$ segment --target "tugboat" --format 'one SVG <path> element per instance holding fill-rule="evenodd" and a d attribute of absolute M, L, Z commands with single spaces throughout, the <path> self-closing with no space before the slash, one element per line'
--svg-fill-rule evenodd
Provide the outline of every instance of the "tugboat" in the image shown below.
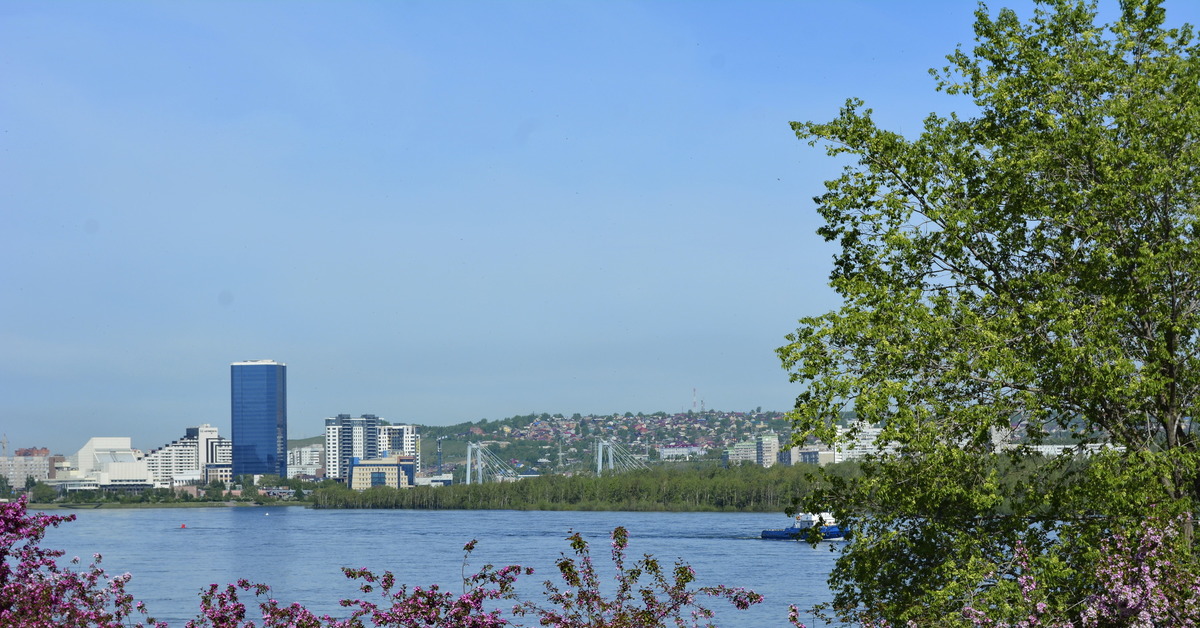
<path fill-rule="evenodd" d="M 807 538 L 808 531 L 815 526 L 819 526 L 819 530 L 823 540 L 844 540 L 849 532 L 837 524 L 831 513 L 824 512 L 822 513 L 801 513 L 796 516 L 793 525 L 785 528 L 775 529 L 766 529 L 762 531 L 761 538 L 768 539 L 802 540 Z"/>

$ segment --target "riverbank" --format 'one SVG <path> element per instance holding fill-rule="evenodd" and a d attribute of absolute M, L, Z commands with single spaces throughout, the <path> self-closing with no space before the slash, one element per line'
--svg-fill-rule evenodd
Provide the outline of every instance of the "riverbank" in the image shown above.
<path fill-rule="evenodd" d="M 166 508 L 170 509 L 211 508 L 234 508 L 276 506 L 291 506 L 307 507 L 312 505 L 306 502 L 288 503 L 281 503 L 277 502 L 269 504 L 250 502 L 238 502 L 234 501 L 220 502 L 190 501 L 180 501 L 178 502 L 139 502 L 131 503 L 109 502 L 59 503 L 32 503 L 28 505 L 29 510 L 41 511 L 50 510 L 84 510 L 107 509 L 147 509 Z"/>
<path fill-rule="evenodd" d="M 476 510 L 585 511 L 622 512 L 743 512 L 780 513 L 792 506 L 794 500 L 809 494 L 817 467 L 808 465 L 761 467 L 752 464 L 732 467 L 672 465 L 598 477 L 553 475 L 525 478 L 520 481 L 442 486 L 419 486 L 401 489 L 380 486 L 359 492 L 329 481 L 320 488 L 304 489 L 302 501 L 276 501 L 263 494 L 258 501 L 216 501 L 157 494 L 113 497 L 113 501 L 86 501 L 91 495 L 68 495 L 79 502 L 30 504 L 32 508 L 83 509 L 208 508 L 278 505 L 330 509 Z M 829 467 L 837 475 L 850 478 L 858 472 L 856 464 L 843 462 Z"/>

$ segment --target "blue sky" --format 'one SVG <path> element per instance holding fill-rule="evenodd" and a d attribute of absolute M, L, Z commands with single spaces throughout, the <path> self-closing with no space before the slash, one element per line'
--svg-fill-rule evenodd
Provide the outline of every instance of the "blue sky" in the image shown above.
<path fill-rule="evenodd" d="M 694 389 L 709 409 L 788 409 L 796 393 L 773 352 L 800 317 L 834 309 L 838 301 L 826 284 L 833 249 L 814 233 L 819 224 L 811 199 L 840 166 L 793 136 L 788 121 L 831 119 L 848 96 L 865 98 L 885 127 L 911 134 L 931 111 L 965 110 L 967 102 L 936 93 L 928 72 L 960 43 L 971 43 L 974 2 L 4 2 L 0 10 L 0 429 L 14 447 L 45 446 L 69 455 L 92 436 L 131 436 L 137 448 L 157 448 L 201 422 L 229 430 L 229 362 L 270 358 L 289 364 L 289 431 L 294 438 L 316 435 L 328 415 L 373 413 L 394 421 L 441 424 L 538 412 L 680 411 L 692 407 Z M 1199 8 L 1167 1 L 1170 22 L 1196 21 Z M 1029 2 L 1007 3 L 1027 16 Z"/>

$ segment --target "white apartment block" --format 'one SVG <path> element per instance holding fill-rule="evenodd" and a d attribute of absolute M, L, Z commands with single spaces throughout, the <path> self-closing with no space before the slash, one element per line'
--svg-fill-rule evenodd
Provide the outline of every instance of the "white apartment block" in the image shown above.
<path fill-rule="evenodd" d="M 314 444 L 306 446 L 289 449 L 287 462 L 288 474 L 290 478 L 305 476 L 315 477 L 325 466 L 324 462 L 325 444 Z"/>
<path fill-rule="evenodd" d="M 187 429 L 184 437 L 160 448 L 151 451 L 145 458 L 154 488 L 169 488 L 175 485 L 203 483 L 203 474 L 206 467 L 211 464 L 232 464 L 232 443 L 229 439 L 219 436 L 217 428 L 207 424 Z"/>
<path fill-rule="evenodd" d="M 777 460 L 779 449 L 779 440 L 776 434 L 771 433 L 758 436 L 753 440 L 740 442 L 725 450 L 722 461 L 727 465 L 734 465 L 748 462 L 767 467 L 774 465 Z"/>
<path fill-rule="evenodd" d="M 723 462 L 727 465 L 736 465 L 747 462 L 756 462 L 757 452 L 757 447 L 755 441 L 743 441 L 736 444 L 724 451 Z"/>
<path fill-rule="evenodd" d="M 688 446 L 684 447 L 658 447 L 657 451 L 660 459 L 665 460 L 684 458 L 689 459 L 694 456 L 701 456 L 705 454 L 707 449 L 701 446 Z"/>
<path fill-rule="evenodd" d="M 779 450 L 779 439 L 777 435 L 772 433 L 762 435 L 756 438 L 756 463 L 764 467 L 772 467 L 777 461 Z"/>
<path fill-rule="evenodd" d="M 893 453 L 897 450 L 894 444 L 887 444 L 881 447 L 876 443 L 883 429 L 861 421 L 852 425 L 859 431 L 852 442 L 841 444 L 835 449 L 835 462 L 862 459 L 867 456 L 885 453 Z M 851 428 L 839 427 L 839 435 L 846 435 Z"/>
<path fill-rule="evenodd" d="M 413 456 L 415 460 L 415 473 L 421 472 L 420 436 L 416 425 L 380 425 L 379 430 L 379 458 L 400 455 Z"/>
<path fill-rule="evenodd" d="M 379 452 L 378 440 L 380 421 L 378 417 L 368 414 L 356 418 L 346 414 L 341 414 L 325 420 L 325 446 L 326 478 L 347 480 L 352 458 L 367 459 L 377 457 Z"/>
<path fill-rule="evenodd" d="M 1104 450 L 1122 451 L 1126 450 L 1124 446 L 1116 446 L 1109 443 L 1091 443 L 1087 444 L 1067 445 L 1031 445 L 1027 446 L 1030 451 L 1049 457 L 1055 457 L 1064 455 L 1071 456 L 1089 456 Z"/>

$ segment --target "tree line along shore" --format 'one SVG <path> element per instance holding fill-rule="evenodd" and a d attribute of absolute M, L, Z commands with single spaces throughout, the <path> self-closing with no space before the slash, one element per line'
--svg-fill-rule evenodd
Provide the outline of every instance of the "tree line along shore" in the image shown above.
<path fill-rule="evenodd" d="M 616 474 L 545 475 L 508 482 L 403 488 L 376 487 L 359 492 L 332 481 L 315 483 L 266 477 L 260 479 L 258 487 L 245 486 L 240 496 L 231 497 L 225 486 L 206 487 L 198 497 L 157 488 L 140 494 L 110 494 L 91 492 L 68 499 L 35 503 L 37 507 L 69 508 L 246 506 L 251 505 L 303 505 L 315 508 L 478 509 L 664 511 L 735 511 L 784 512 L 796 497 L 810 493 L 818 467 L 807 465 L 763 467 L 746 464 L 726 468 L 712 463 L 661 464 L 646 469 Z M 849 478 L 858 474 L 858 463 L 848 462 L 827 466 L 834 473 Z M 264 486 L 290 486 L 296 496 L 284 500 L 259 489 Z"/>

